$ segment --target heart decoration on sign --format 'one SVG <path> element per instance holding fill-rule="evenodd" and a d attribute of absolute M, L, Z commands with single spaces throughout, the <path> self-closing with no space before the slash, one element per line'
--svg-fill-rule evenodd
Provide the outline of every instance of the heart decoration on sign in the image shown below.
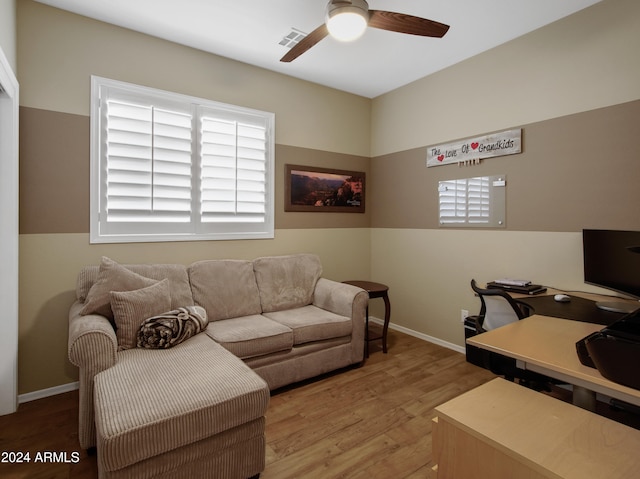
<path fill-rule="evenodd" d="M 472 142 L 471 144 L 471 148 L 474 150 L 478 148 L 479 144 L 478 142 Z"/>
<path fill-rule="evenodd" d="M 437 158 L 438 161 L 442 162 L 444 159 L 444 155 L 439 155 Z"/>

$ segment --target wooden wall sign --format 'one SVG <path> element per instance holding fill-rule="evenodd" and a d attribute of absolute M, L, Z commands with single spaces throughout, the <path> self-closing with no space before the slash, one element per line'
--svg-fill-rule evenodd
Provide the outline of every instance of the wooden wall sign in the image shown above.
<path fill-rule="evenodd" d="M 518 128 L 482 136 L 460 140 L 449 143 L 438 145 L 428 147 L 427 154 L 426 166 L 431 167 L 454 163 L 465 163 L 474 162 L 481 159 L 516 154 L 521 153 L 521 141 L 522 129 Z"/>

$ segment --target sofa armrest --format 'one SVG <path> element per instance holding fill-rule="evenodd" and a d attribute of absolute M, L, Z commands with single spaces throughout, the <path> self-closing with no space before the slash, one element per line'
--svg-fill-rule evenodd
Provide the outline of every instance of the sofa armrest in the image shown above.
<path fill-rule="evenodd" d="M 82 316 L 79 313 L 83 304 L 77 302 L 70 308 L 69 319 L 68 350 L 68 356 L 71 363 L 81 368 L 88 368 L 97 373 L 114 365 L 116 361 L 117 341 L 115 330 L 107 318 L 100 315 L 93 314 Z"/>
<path fill-rule="evenodd" d="M 368 294 L 360 288 L 347 284 L 338 282 L 324 278 L 321 278 L 317 281 L 314 293 L 314 305 L 321 308 L 343 316 L 349 317 L 353 319 L 354 311 L 354 307 L 358 303 L 362 303 L 362 313 L 364 314 L 368 300 Z"/>
<path fill-rule="evenodd" d="M 315 287 L 313 304 L 318 307 L 332 312 L 336 314 L 351 318 L 352 323 L 351 354 L 351 363 L 354 364 L 362 361 L 364 357 L 365 323 L 366 311 L 368 303 L 369 297 L 368 293 L 364 290 L 355 286 L 326 279 L 321 277 L 317 282 Z"/>
<path fill-rule="evenodd" d="M 115 331 L 108 319 L 100 315 L 89 315 L 81 316 L 79 313 L 83 305 L 79 302 L 75 302 L 71 307 L 69 314 L 68 356 L 71 363 L 79 367 L 79 392 L 78 439 L 82 448 L 87 449 L 96 446 L 96 435 L 93 400 L 94 379 L 97 374 L 111 367 L 116 364 L 117 342 Z"/>

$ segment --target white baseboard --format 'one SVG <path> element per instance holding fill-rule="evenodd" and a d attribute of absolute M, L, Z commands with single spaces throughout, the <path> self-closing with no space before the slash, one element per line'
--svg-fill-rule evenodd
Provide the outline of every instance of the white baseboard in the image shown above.
<path fill-rule="evenodd" d="M 19 395 L 18 398 L 18 403 L 20 404 L 44 398 L 68 392 L 79 389 L 79 382 L 74 382 L 45 389 Z"/>
<path fill-rule="evenodd" d="M 461 346 L 433 337 L 390 322 L 389 324 L 389 328 L 432 343 L 455 351 L 460 353 L 465 354 L 465 350 L 464 346 Z M 381 319 L 370 315 L 369 320 L 377 324 L 383 325 L 384 321 Z"/>

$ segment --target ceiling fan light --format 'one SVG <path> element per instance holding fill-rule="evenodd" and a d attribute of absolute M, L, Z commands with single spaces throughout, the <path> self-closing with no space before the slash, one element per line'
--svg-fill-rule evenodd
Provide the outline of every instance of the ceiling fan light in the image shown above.
<path fill-rule="evenodd" d="M 360 14 L 352 12 L 345 12 L 343 13 L 339 13 L 328 19 L 327 27 L 331 36 L 341 41 L 352 41 L 360 37 L 365 31 L 367 24 L 365 20 Z"/>
<path fill-rule="evenodd" d="M 350 1 L 334 1 L 328 4 L 326 20 L 326 25 L 331 36 L 341 41 L 351 41 L 360 37 L 364 32 L 367 26 L 368 20 L 368 6 L 366 1 L 360 1 L 356 0 Z"/>

